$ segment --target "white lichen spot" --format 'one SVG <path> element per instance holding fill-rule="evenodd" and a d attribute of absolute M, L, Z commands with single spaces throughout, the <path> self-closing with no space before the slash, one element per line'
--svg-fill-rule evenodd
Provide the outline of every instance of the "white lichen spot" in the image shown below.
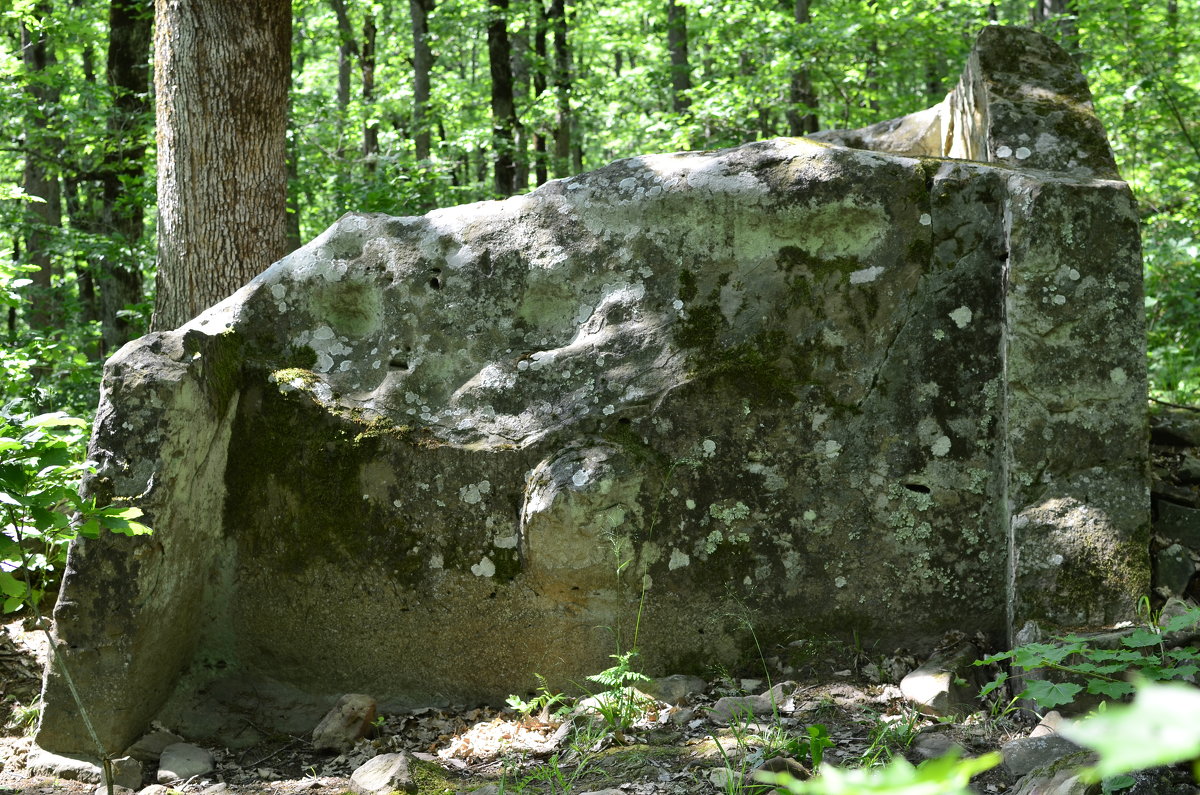
<path fill-rule="evenodd" d="M 719 530 L 714 530 L 709 533 L 705 540 L 704 550 L 706 554 L 712 554 L 723 539 L 723 533 Z"/>
<path fill-rule="evenodd" d="M 513 535 L 497 536 L 494 540 L 493 545 L 500 549 L 512 549 L 516 547 L 518 542 L 518 538 L 517 534 L 511 534 Z"/>
<path fill-rule="evenodd" d="M 937 341 L 941 341 L 945 339 L 945 334 L 944 330 L 940 329 L 935 329 L 932 333 L 933 338 Z"/>
<path fill-rule="evenodd" d="M 1068 272 L 1068 278 L 1073 281 L 1077 281 L 1081 278 L 1081 274 L 1077 269 L 1071 268 Z"/>
<path fill-rule="evenodd" d="M 325 373 L 329 372 L 334 366 L 334 362 L 332 358 L 329 354 L 323 352 L 318 354 L 317 361 L 314 367 L 315 372 Z"/>
<path fill-rule="evenodd" d="M 281 283 L 276 283 L 271 286 L 270 290 L 272 295 L 275 299 L 280 300 L 284 298 L 286 294 L 286 288 Z"/>
<path fill-rule="evenodd" d="M 687 554 L 677 549 L 673 549 L 668 565 L 669 570 L 673 571 L 680 568 L 690 565 L 690 556 Z"/>
<path fill-rule="evenodd" d="M 922 225 L 927 226 L 931 225 L 932 221 L 931 215 L 928 213 L 922 213 L 919 219 L 919 223 Z"/>
<path fill-rule="evenodd" d="M 1026 159 L 1031 156 L 1032 152 L 1028 147 L 1022 146 L 1015 151 L 1015 155 L 1017 159 L 1022 160 Z"/>
<path fill-rule="evenodd" d="M 843 448 L 842 444 L 835 440 L 826 440 L 824 446 L 824 452 L 826 457 L 830 459 L 836 459 L 840 454 Z"/>
<path fill-rule="evenodd" d="M 1127 375 L 1123 369 L 1124 368 L 1116 367 L 1111 370 L 1109 374 L 1110 379 L 1114 384 L 1121 385 L 1125 383 L 1127 379 Z"/>
<path fill-rule="evenodd" d="M 679 299 L 675 299 L 672 303 L 672 307 L 677 311 L 682 310 L 684 306 L 684 302 Z"/>
<path fill-rule="evenodd" d="M 847 584 L 846 578 L 842 576 L 835 577 L 834 585 L 838 588 L 844 588 Z"/>
<path fill-rule="evenodd" d="M 713 517 L 727 524 L 730 524 L 736 521 L 748 518 L 750 514 L 749 507 L 740 501 L 737 501 L 732 507 L 726 507 L 716 503 L 710 505 L 709 514 Z"/>
<path fill-rule="evenodd" d="M 403 506 L 402 505 L 402 501 L 397 499 L 392 502 L 393 506 L 398 508 Z"/>
<path fill-rule="evenodd" d="M 1060 306 L 1065 304 L 1067 299 L 1064 295 L 1059 294 L 1055 294 L 1052 299 L 1052 304 Z"/>
<path fill-rule="evenodd" d="M 575 472 L 572 477 L 572 482 L 577 488 L 585 486 L 590 481 L 590 475 L 586 470 L 580 469 Z"/>
<path fill-rule="evenodd" d="M 935 457 L 942 457 L 948 454 L 951 448 L 951 441 L 948 436 L 943 435 L 939 437 L 932 443 L 930 448 L 932 453 Z"/>
<path fill-rule="evenodd" d="M 1006 158 L 1012 156 L 1013 151 L 1010 147 L 1006 146 L 1001 146 L 997 148 L 995 153 L 997 157 L 1002 158 Z"/>
<path fill-rule="evenodd" d="M 607 404 L 603 409 L 603 414 L 607 416 L 615 413 L 615 407 L 611 404 Z"/>
<path fill-rule="evenodd" d="M 685 505 L 687 509 L 692 510 L 696 509 L 696 503 L 693 499 L 689 498 L 685 500 Z"/>
<path fill-rule="evenodd" d="M 492 577 L 495 573 L 495 566 L 488 556 L 484 556 L 478 564 L 475 564 L 470 567 L 471 572 L 477 576 L 482 577 Z"/>
<path fill-rule="evenodd" d="M 806 509 L 802 515 L 804 520 L 810 522 L 814 521 L 817 517 L 816 512 L 810 509 Z"/>
<path fill-rule="evenodd" d="M 821 427 L 826 421 L 828 419 L 828 415 L 823 413 L 818 412 L 813 415 L 811 423 L 811 429 L 814 431 L 819 431 Z"/>
<path fill-rule="evenodd" d="M 429 567 L 432 569 L 442 569 L 444 565 L 444 556 L 439 552 L 435 552 L 430 555 L 429 560 Z"/>
<path fill-rule="evenodd" d="M 477 504 L 482 500 L 483 496 L 490 493 L 491 487 L 489 480 L 484 480 L 477 484 L 469 484 L 459 489 L 459 496 L 462 501 L 468 504 Z"/>
<path fill-rule="evenodd" d="M 883 273 L 884 268 L 880 266 L 873 266 L 868 268 L 851 272 L 849 278 L 850 284 L 860 284 L 872 282 Z"/>
<path fill-rule="evenodd" d="M 970 308 L 964 305 L 956 309 L 949 313 L 950 318 L 954 321 L 957 327 L 961 329 L 969 325 L 973 318 L 973 314 Z"/>
<path fill-rule="evenodd" d="M 704 439 L 701 445 L 704 457 L 713 457 L 716 449 L 716 443 L 710 439 Z"/>
<path fill-rule="evenodd" d="M 1064 558 L 1061 554 L 1056 553 L 1049 558 L 1049 563 L 1053 566 L 1059 566 L 1063 564 Z"/>

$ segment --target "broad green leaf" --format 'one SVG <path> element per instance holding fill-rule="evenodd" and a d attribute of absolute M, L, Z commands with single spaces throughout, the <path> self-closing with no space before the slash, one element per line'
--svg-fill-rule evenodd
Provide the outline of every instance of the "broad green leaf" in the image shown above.
<path fill-rule="evenodd" d="M 1191 609 L 1179 615 L 1172 617 L 1162 624 L 1163 631 L 1169 633 L 1191 628 L 1200 623 L 1200 610 Z"/>
<path fill-rule="evenodd" d="M 984 698 L 1003 685 L 1007 680 L 1009 676 L 1007 673 L 1001 672 L 996 678 L 982 687 L 978 694 L 980 698 Z"/>
<path fill-rule="evenodd" d="M 1029 683 L 1022 695 L 1032 699 L 1041 707 L 1048 709 L 1064 704 L 1071 703 L 1077 694 L 1084 689 L 1081 685 L 1073 683 L 1058 683 L 1045 680 L 1035 680 Z"/>
<path fill-rule="evenodd" d="M 6 571 L 0 571 L 0 592 L 6 596 L 23 598 L 28 592 L 28 587 L 26 583 L 19 580 L 10 573 Z"/>
<path fill-rule="evenodd" d="M 1123 645 L 1130 648 L 1142 648 L 1157 645 L 1161 642 L 1162 638 L 1158 633 L 1144 628 L 1139 628 L 1121 641 Z"/>
<path fill-rule="evenodd" d="M 1114 707 L 1081 721 L 1067 724 L 1061 731 L 1068 739 L 1099 752 L 1100 761 L 1088 774 L 1095 781 L 1142 769 L 1200 759 L 1200 690 L 1192 686 L 1178 683 L 1143 683 L 1138 686 L 1133 704 Z"/>
<path fill-rule="evenodd" d="M 90 424 L 85 420 L 78 418 L 69 416 L 62 412 L 54 412 L 36 416 L 26 420 L 23 424 L 27 427 L 66 427 L 71 426 L 86 427 Z"/>
<path fill-rule="evenodd" d="M 1123 681 L 1114 682 L 1098 679 L 1091 679 L 1088 683 L 1087 693 L 1098 695 L 1102 695 L 1114 699 L 1119 699 L 1134 692 L 1134 686 L 1132 683 Z"/>

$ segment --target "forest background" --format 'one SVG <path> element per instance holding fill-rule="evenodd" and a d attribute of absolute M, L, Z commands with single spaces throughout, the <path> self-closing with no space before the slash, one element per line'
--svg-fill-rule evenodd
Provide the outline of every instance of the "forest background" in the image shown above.
<path fill-rule="evenodd" d="M 934 105 L 954 86 L 979 27 L 995 23 L 1031 25 L 1056 38 L 1075 56 L 1087 76 L 1121 168 L 1137 194 L 1143 224 L 1152 397 L 1180 403 L 1200 401 L 1200 135 L 1200 8 L 1195 0 L 988 2 L 977 0 L 758 0 L 410 0 L 406 3 L 353 0 L 295 0 L 291 4 L 291 80 L 287 112 L 287 239 L 292 248 L 310 239 L 348 210 L 403 214 L 528 191 L 542 182 L 648 152 L 714 148 L 819 129 L 857 127 Z M 155 297 L 156 246 L 155 139 L 151 0 L 0 0 L 0 311 L 5 312 L 0 357 L 0 411 L 7 416 L 59 410 L 88 419 L 95 410 L 102 359 L 149 328 Z"/>

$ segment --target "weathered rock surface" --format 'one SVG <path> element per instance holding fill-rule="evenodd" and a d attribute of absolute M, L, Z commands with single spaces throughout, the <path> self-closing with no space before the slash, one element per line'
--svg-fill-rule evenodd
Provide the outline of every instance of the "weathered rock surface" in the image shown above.
<path fill-rule="evenodd" d="M 972 664 L 983 656 L 977 646 L 970 642 L 962 642 L 953 647 L 934 654 L 929 660 L 901 680 L 900 689 L 906 699 L 913 703 L 921 713 L 936 716 L 967 715 L 975 712 L 980 705 L 976 697 L 981 684 L 978 680 L 979 669 Z"/>
<path fill-rule="evenodd" d="M 214 769 L 214 759 L 210 752 L 193 744 L 187 743 L 176 743 L 166 747 L 161 753 L 158 772 L 156 778 L 158 783 L 167 784 L 211 773 Z"/>
<path fill-rule="evenodd" d="M 371 727 L 371 722 L 375 717 L 377 705 L 375 699 L 366 694 L 345 694 L 326 715 L 313 731 L 312 742 L 314 750 L 323 751 L 334 751 L 343 753 L 352 749 L 356 741 L 365 736 Z"/>
<path fill-rule="evenodd" d="M 125 755 L 133 758 L 143 763 L 157 763 L 164 749 L 169 746 L 178 743 L 183 742 L 184 738 L 170 732 L 162 730 L 155 730 L 144 735 L 126 749 Z"/>
<path fill-rule="evenodd" d="M 1017 778 L 1037 769 L 1052 764 L 1062 758 L 1082 750 L 1079 746 L 1062 736 L 1055 734 L 1036 736 L 1029 736 L 1013 740 L 1005 744 L 1002 749 L 1004 759 L 1003 764 L 1006 771 Z"/>
<path fill-rule="evenodd" d="M 402 792 L 415 793 L 419 789 L 410 772 L 410 756 L 404 752 L 379 755 L 373 758 L 354 771 L 350 780 L 350 790 L 357 795 L 386 795 L 393 792 Z"/>
<path fill-rule="evenodd" d="M 509 200 L 436 211 L 418 219 L 353 214 L 181 329 L 132 342 L 109 361 L 90 455 L 99 467 L 85 489 L 102 501 L 130 496 L 156 531 L 152 537 L 83 539 L 72 548 L 54 631 L 109 747 L 126 747 L 157 716 L 177 716 L 219 671 L 234 682 L 267 675 L 324 698 L 357 691 L 405 705 L 492 700 L 531 689 L 535 670 L 559 688 L 611 665 L 611 628 L 632 625 L 646 583 L 639 661 L 651 675 L 737 661 L 746 647 L 746 610 L 759 635 L 830 632 L 911 645 L 953 628 L 999 635 L 1030 618 L 1058 624 L 1103 623 L 1128 616 L 1148 580 L 1142 295 L 1136 215 L 1070 58 L 1031 31 L 987 28 L 947 108 L 953 121 L 903 156 L 788 138 L 723 151 L 635 157 Z M 49 671 L 39 743 L 59 751 L 89 747 L 62 681 Z"/>

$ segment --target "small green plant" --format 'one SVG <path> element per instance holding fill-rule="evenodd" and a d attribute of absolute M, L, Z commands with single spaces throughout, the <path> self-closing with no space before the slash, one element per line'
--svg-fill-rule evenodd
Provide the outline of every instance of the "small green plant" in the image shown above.
<path fill-rule="evenodd" d="M 1025 689 L 1016 695 L 1016 699 L 1029 699 L 1045 710 L 1073 702 L 1081 692 L 1117 700 L 1126 697 L 1134 691 L 1131 675 L 1151 681 L 1183 680 L 1200 672 L 1200 650 L 1191 647 L 1165 648 L 1164 635 L 1200 625 L 1200 609 L 1192 608 L 1159 624 L 1157 618 L 1146 611 L 1146 624 L 1135 629 L 1121 640 L 1121 647 L 1116 649 L 1093 649 L 1088 638 L 1073 634 L 1065 636 L 1056 642 L 1031 643 L 975 661 L 975 666 L 1007 661 L 1023 671 L 1045 670 L 1058 672 L 1081 678 L 1085 684 L 1038 679 L 1027 680 Z M 1009 675 L 1003 672 L 980 690 L 981 699 L 991 695 L 1007 682 Z"/>
<path fill-rule="evenodd" d="M 921 717 L 917 712 L 910 710 L 896 720 L 877 720 L 872 726 L 869 733 L 870 744 L 861 757 L 862 766 L 871 767 L 888 762 L 895 756 L 895 752 L 907 749 L 911 744 L 917 733 Z"/>
<path fill-rule="evenodd" d="M 551 708 L 566 701 L 563 694 L 551 691 L 544 676 L 536 673 L 534 675 L 539 684 L 535 695 L 528 700 L 523 699 L 517 695 L 510 695 L 506 700 L 507 705 L 519 714 L 522 720 L 529 720 L 535 713 L 539 714 L 539 719 L 544 721 L 549 718 Z"/>
<path fill-rule="evenodd" d="M 592 770 L 597 754 L 597 747 L 607 732 L 589 721 L 583 721 L 575 724 L 567 751 L 561 754 L 556 753 L 544 762 L 522 773 L 520 760 L 507 760 L 504 765 L 501 779 L 498 785 L 499 793 L 521 793 L 533 783 L 544 785 L 552 795 L 567 795 L 575 789 L 577 783 Z"/>
<path fill-rule="evenodd" d="M 648 701 L 633 687 L 634 683 L 649 681 L 648 677 L 632 668 L 632 660 L 637 654 L 637 650 L 631 650 L 610 656 L 617 663 L 602 672 L 586 677 L 591 681 L 604 686 L 605 690 L 591 698 L 593 708 L 600 716 L 619 742 L 624 742 L 623 734 L 644 712 Z"/>

